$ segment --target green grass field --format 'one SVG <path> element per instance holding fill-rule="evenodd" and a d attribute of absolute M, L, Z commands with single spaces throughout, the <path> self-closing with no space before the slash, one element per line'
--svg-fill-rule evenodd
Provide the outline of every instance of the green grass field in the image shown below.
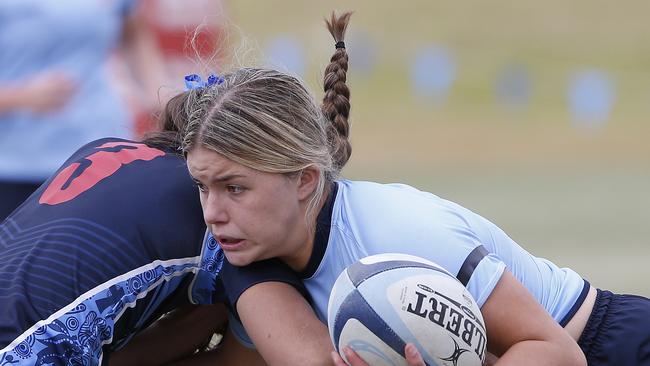
<path fill-rule="evenodd" d="M 246 65 L 262 58 L 263 44 L 273 35 L 291 35 L 304 47 L 308 70 L 304 77 L 316 94 L 320 91 L 320 76 L 334 46 L 321 21 L 332 9 L 355 10 L 349 34 L 361 30 L 373 37 L 378 44 L 376 69 L 369 76 L 354 72 L 355 60 L 351 59 L 349 84 L 352 91 L 352 130 L 353 156 L 343 175 L 349 178 L 408 183 L 455 201 L 493 220 L 529 251 L 576 270 L 597 286 L 649 296 L 650 260 L 650 145 L 646 140 L 650 133 L 650 26 L 647 20 L 650 3 L 636 0 L 620 4 L 599 0 L 559 1 L 493 1 L 489 2 L 415 1 L 398 3 L 387 1 L 340 1 L 324 2 L 290 1 L 264 2 L 241 0 L 227 3 L 228 17 L 237 30 L 233 32 L 233 45 L 243 35 L 252 51 L 237 63 Z M 602 131 L 587 133 L 572 128 L 565 98 L 567 81 L 573 71 L 588 67 L 602 69 L 611 75 L 618 94 L 609 122 Z M 417 99 L 410 90 L 407 68 L 409 57 L 421 46 L 430 43 L 444 44 L 456 55 L 458 76 L 445 103 L 437 104 Z M 517 112 L 505 109 L 494 100 L 493 86 L 499 70 L 510 62 L 526 65 L 532 77 L 533 86 L 530 106 Z"/>

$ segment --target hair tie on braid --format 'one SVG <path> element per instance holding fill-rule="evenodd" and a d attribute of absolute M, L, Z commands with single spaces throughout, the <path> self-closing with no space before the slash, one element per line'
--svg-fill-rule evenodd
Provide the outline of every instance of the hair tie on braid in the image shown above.
<path fill-rule="evenodd" d="M 336 41 L 335 48 L 337 49 L 341 49 L 339 48 L 345 49 L 345 45 L 344 41 L 338 41 L 337 43 Z"/>

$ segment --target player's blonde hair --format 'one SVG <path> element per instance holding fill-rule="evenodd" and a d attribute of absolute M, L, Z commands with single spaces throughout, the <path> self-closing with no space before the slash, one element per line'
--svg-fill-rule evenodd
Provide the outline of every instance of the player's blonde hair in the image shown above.
<path fill-rule="evenodd" d="M 166 110 L 176 111 L 176 117 L 186 119 L 183 134 L 182 149 L 185 154 L 198 146 L 212 150 L 233 161 L 259 171 L 293 176 L 311 165 L 321 172 L 319 181 L 309 204 L 308 215 L 321 199 L 328 182 L 332 182 L 349 159 L 351 152 L 349 140 L 349 90 L 345 83 L 348 64 L 348 57 L 345 48 L 338 47 L 324 73 L 324 99 L 320 106 L 308 90 L 297 78 L 275 70 L 243 68 L 222 76 L 222 83 L 188 91 L 171 100 Z M 339 46 L 342 42 L 351 13 L 346 13 L 338 17 L 334 14 L 325 23 Z"/>

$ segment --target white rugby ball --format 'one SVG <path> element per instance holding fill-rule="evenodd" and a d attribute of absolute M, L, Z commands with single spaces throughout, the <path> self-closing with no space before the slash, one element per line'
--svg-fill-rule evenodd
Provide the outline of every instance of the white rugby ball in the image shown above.
<path fill-rule="evenodd" d="M 330 336 L 336 349 L 347 362 L 342 348 L 349 346 L 370 365 L 407 365 L 404 355 L 405 343 L 414 343 L 428 365 L 479 366 L 485 361 L 487 340 L 485 325 L 478 305 L 463 285 L 452 275 L 437 264 L 419 257 L 401 254 L 388 253 L 366 257 L 351 265 L 341 273 L 334 285 L 328 302 L 328 325 Z"/>

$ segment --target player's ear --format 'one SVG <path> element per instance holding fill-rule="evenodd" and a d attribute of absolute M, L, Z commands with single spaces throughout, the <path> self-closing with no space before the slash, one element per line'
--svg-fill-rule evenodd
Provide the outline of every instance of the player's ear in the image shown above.
<path fill-rule="evenodd" d="M 315 189 L 318 187 L 318 183 L 321 175 L 321 171 L 312 165 L 305 168 L 300 172 L 297 183 L 298 184 L 297 188 L 298 196 L 299 200 L 304 200 L 310 198 Z"/>

